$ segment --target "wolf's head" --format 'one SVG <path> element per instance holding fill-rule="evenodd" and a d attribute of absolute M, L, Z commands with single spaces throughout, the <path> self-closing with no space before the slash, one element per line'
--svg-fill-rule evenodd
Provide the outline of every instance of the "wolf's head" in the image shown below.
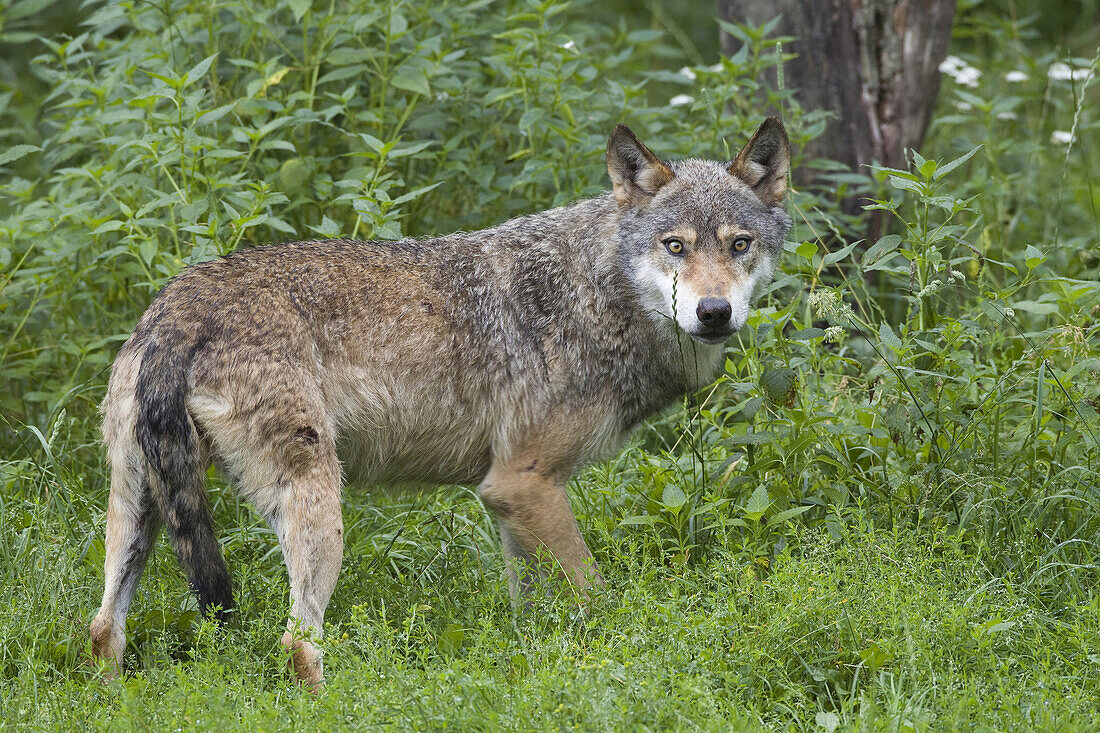
<path fill-rule="evenodd" d="M 726 339 L 746 323 L 752 298 L 770 282 L 792 221 L 783 207 L 789 167 L 789 143 L 784 127 L 777 118 L 767 118 L 732 163 L 690 159 L 668 163 L 660 161 L 624 124 L 615 127 L 608 144 L 607 161 L 615 196 L 621 208 L 620 245 L 645 308 L 659 319 L 674 318 L 679 327 L 695 339 L 712 345 Z"/>

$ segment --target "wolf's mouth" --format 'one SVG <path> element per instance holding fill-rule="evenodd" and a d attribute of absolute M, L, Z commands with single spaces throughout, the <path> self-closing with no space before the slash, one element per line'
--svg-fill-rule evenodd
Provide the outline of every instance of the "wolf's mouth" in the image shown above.
<path fill-rule="evenodd" d="M 723 328 L 725 329 L 718 329 L 693 332 L 688 332 L 692 338 L 709 345 L 716 345 L 729 339 L 736 331 L 735 329 Z"/>

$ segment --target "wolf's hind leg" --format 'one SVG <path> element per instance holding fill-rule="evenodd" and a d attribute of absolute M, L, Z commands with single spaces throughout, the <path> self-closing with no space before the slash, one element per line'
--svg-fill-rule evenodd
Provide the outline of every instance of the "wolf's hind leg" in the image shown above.
<path fill-rule="evenodd" d="M 508 580 L 509 592 L 514 605 L 522 604 L 533 595 L 537 586 L 545 577 L 533 555 L 529 554 L 512 530 L 508 521 L 498 516 L 497 522 L 500 533 Z"/>
<path fill-rule="evenodd" d="M 93 657 L 107 663 L 110 677 L 117 677 L 121 671 L 126 639 L 125 632 L 126 617 L 138 583 L 157 537 L 160 521 L 148 483 L 140 473 L 124 465 L 112 467 L 112 485 L 108 506 L 105 545 L 105 589 L 100 609 L 90 627 Z"/>
<path fill-rule="evenodd" d="M 287 483 L 278 490 L 277 504 L 269 514 L 268 519 L 279 538 L 288 572 L 291 594 L 290 618 L 281 642 L 291 653 L 291 664 L 300 681 L 312 690 L 324 683 L 321 652 L 313 642 L 322 637 L 325 612 L 339 575 L 343 548 L 343 532 L 340 499 L 340 469 L 334 446 L 330 445 L 315 461 L 295 472 Z"/>

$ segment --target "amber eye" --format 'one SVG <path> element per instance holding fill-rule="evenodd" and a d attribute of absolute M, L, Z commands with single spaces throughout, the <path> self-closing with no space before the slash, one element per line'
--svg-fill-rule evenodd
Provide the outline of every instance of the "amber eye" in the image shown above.
<path fill-rule="evenodd" d="M 667 250 L 674 255 L 682 255 L 684 249 L 683 244 L 679 239 L 673 238 L 663 240 Z"/>
<path fill-rule="evenodd" d="M 735 253 L 743 253 L 748 250 L 751 243 L 751 238 L 742 236 L 733 240 L 732 247 L 732 251 Z"/>

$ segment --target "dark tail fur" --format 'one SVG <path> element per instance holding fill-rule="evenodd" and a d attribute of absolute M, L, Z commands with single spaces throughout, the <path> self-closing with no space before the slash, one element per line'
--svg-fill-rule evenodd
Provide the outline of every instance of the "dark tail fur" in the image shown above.
<path fill-rule="evenodd" d="M 216 617 L 223 621 L 232 605 L 232 590 L 228 571 L 213 527 L 205 489 L 205 468 L 202 464 L 197 433 L 185 407 L 187 371 L 199 346 L 194 339 L 177 331 L 173 333 L 157 333 L 148 342 L 140 367 L 136 386 L 137 412 L 137 437 L 149 466 L 154 497 L 178 560 L 198 598 L 203 614 L 218 606 Z"/>

